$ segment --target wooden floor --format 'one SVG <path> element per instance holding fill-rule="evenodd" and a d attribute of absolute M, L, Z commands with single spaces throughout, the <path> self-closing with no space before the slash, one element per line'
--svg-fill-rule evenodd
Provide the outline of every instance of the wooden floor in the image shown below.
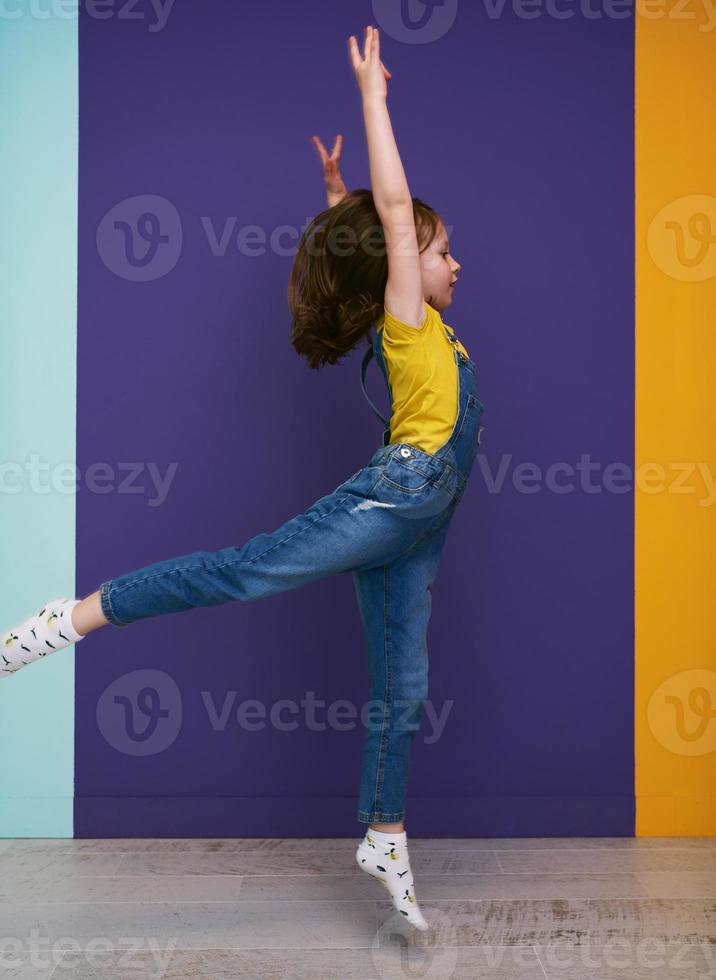
<path fill-rule="evenodd" d="M 116 839 L 110 840 L 0 839 L 0 978 L 18 980 L 75 980 L 286 978 L 290 980 L 395 980 L 404 978 L 472 980 L 702 980 L 716 977 L 716 838 L 409 839 L 416 894 L 432 931 L 417 933 L 394 910 L 382 885 L 359 870 L 353 858 L 360 834 L 354 839 Z"/>

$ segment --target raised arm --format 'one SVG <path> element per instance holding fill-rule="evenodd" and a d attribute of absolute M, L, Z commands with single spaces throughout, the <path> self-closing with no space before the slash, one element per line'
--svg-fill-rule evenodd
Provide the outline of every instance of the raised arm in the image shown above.
<path fill-rule="evenodd" d="M 373 198 L 385 233 L 388 262 L 388 277 L 385 293 L 385 308 L 396 317 L 410 326 L 420 327 L 424 324 L 426 311 L 423 293 L 420 262 L 411 195 L 393 132 L 387 105 L 387 79 L 393 76 L 380 61 L 380 44 L 378 30 L 370 26 L 366 30 L 363 57 L 354 35 L 349 38 L 349 52 L 361 94 L 369 157 Z"/>

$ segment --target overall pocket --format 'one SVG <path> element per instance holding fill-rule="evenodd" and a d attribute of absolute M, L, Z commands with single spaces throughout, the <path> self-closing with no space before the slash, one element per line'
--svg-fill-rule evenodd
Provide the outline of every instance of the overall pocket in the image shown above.
<path fill-rule="evenodd" d="M 404 457 L 399 454 L 393 454 L 388 460 L 383 469 L 381 479 L 397 489 L 409 492 L 421 492 L 438 481 L 442 471 L 434 466 L 427 465 L 413 456 Z"/>
<path fill-rule="evenodd" d="M 435 516 L 447 507 L 453 499 L 445 480 L 446 464 L 433 457 L 419 456 L 413 454 L 409 447 L 401 447 L 409 451 L 404 456 L 400 450 L 389 457 L 373 490 L 372 496 L 382 505 L 405 517 L 412 518 L 423 518 Z"/>

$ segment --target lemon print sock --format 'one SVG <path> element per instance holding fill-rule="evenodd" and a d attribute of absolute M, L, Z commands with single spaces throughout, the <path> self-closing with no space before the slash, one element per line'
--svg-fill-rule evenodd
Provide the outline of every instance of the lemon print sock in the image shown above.
<path fill-rule="evenodd" d="M 22 667 L 84 638 L 72 625 L 71 612 L 81 599 L 58 598 L 50 601 L 38 611 L 17 626 L 0 637 L 0 679 L 7 677 L 21 669 Z"/>
<path fill-rule="evenodd" d="M 387 833 L 369 829 L 356 850 L 356 861 L 361 869 L 382 881 L 390 895 L 394 906 L 398 912 L 419 930 L 428 930 L 429 926 L 419 909 L 415 895 L 413 876 L 409 860 L 406 832 L 397 833 Z"/>

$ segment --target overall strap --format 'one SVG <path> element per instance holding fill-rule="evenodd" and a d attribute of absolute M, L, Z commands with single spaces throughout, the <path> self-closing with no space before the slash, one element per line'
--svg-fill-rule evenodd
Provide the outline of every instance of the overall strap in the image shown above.
<path fill-rule="evenodd" d="M 363 358 L 361 368 L 361 385 L 366 399 L 374 412 L 381 421 L 387 426 L 389 426 L 389 420 L 385 418 L 372 402 L 367 393 L 365 383 L 365 377 L 367 368 L 370 360 L 374 355 L 374 350 L 372 344 L 371 344 Z"/>

